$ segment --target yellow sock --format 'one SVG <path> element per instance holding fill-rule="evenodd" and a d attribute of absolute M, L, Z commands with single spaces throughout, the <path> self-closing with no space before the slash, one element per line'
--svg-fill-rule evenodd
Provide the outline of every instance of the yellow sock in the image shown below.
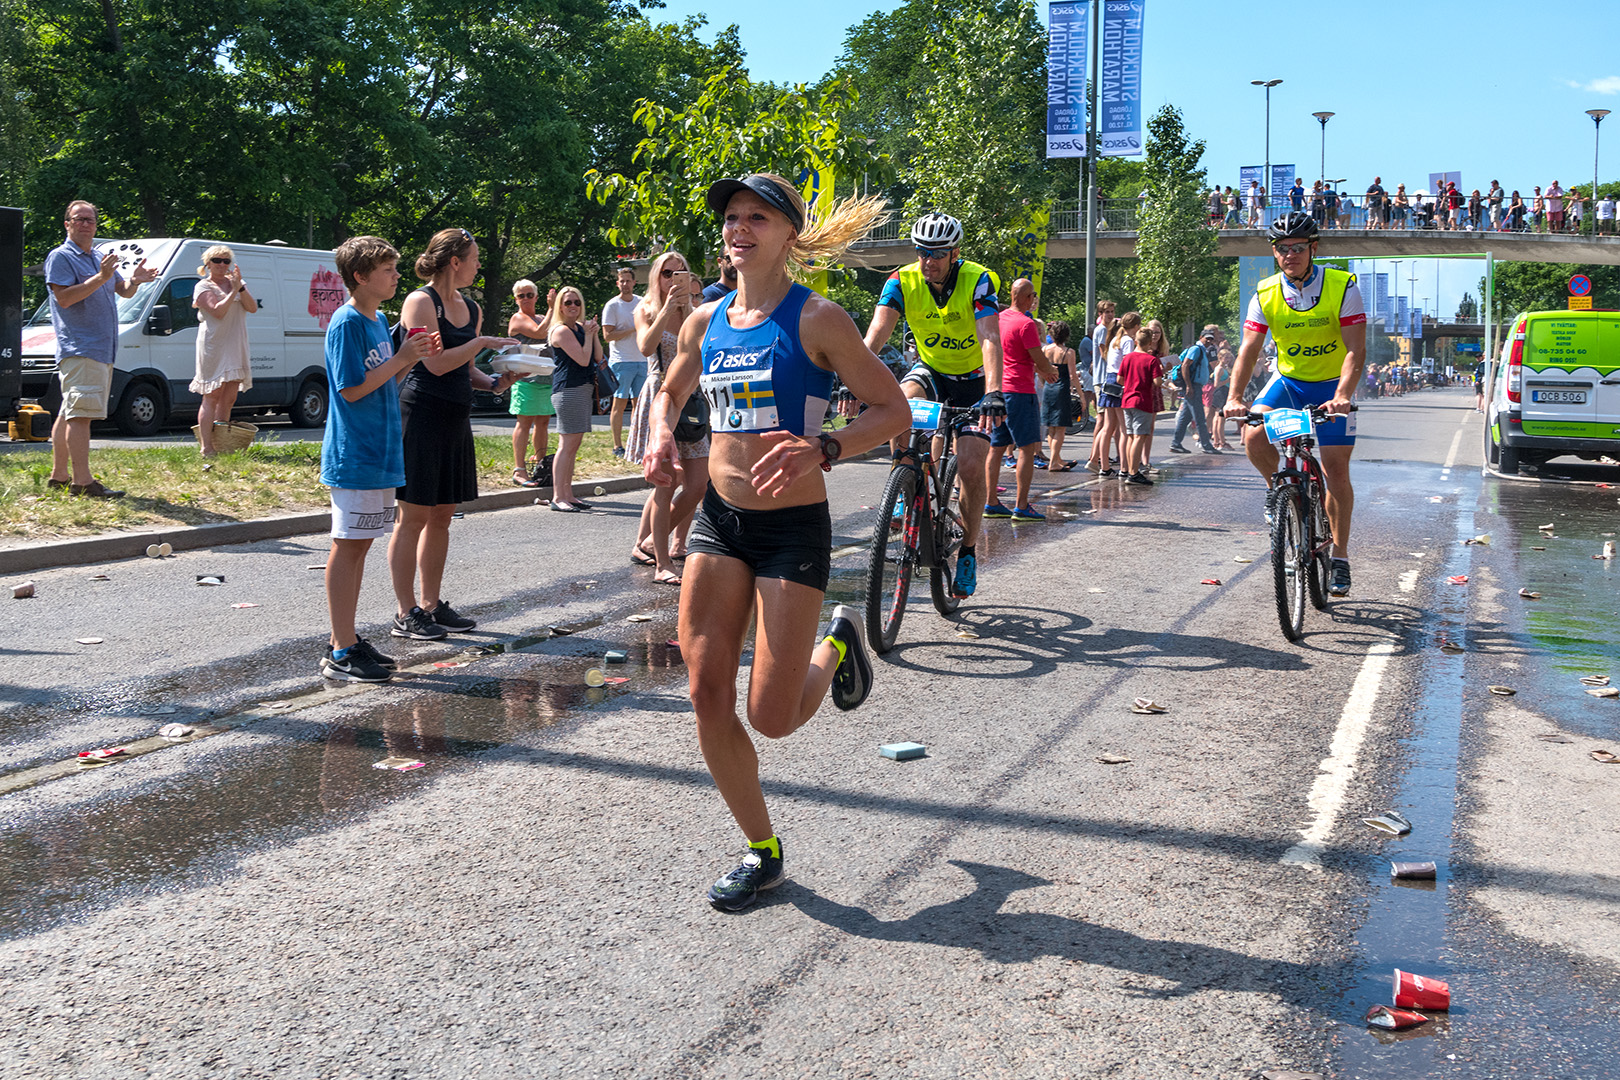
<path fill-rule="evenodd" d="M 836 637 L 828 634 L 822 641 L 833 644 L 839 655 L 839 664 L 843 663 L 847 656 L 848 646 Z"/>
<path fill-rule="evenodd" d="M 774 835 L 765 841 L 748 843 L 750 848 L 768 854 L 774 858 L 781 859 L 781 847 L 779 839 Z"/>

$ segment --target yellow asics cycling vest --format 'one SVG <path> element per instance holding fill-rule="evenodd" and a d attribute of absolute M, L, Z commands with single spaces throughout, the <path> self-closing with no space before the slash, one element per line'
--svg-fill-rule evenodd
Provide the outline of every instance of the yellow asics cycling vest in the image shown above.
<path fill-rule="evenodd" d="M 1322 266 L 1317 268 L 1324 276 L 1322 291 L 1317 304 L 1309 310 L 1297 311 L 1288 306 L 1283 297 L 1283 274 L 1279 273 L 1263 280 L 1257 288 L 1260 305 L 1277 348 L 1277 369 L 1283 376 L 1306 382 L 1337 380 L 1342 376 L 1345 347 L 1339 323 L 1340 312 L 1347 286 L 1356 279 L 1354 274 L 1334 268 Z"/>
<path fill-rule="evenodd" d="M 983 354 L 976 330 L 973 297 L 979 277 L 987 272 L 983 266 L 964 260 L 959 267 L 956 285 L 943 309 L 938 306 L 918 264 L 914 263 L 899 270 L 899 276 L 906 317 L 914 336 L 920 359 L 932 369 L 948 375 L 969 375 L 983 367 Z"/>

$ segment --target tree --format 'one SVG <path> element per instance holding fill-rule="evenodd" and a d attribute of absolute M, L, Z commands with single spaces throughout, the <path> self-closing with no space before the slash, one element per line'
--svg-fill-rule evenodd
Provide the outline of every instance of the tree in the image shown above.
<path fill-rule="evenodd" d="M 905 206 L 909 218 L 937 208 L 961 219 L 965 229 L 964 248 L 992 269 L 1005 270 L 1013 263 L 1019 239 L 1029 225 L 1030 215 L 1048 205 L 1051 191 L 1044 153 L 1046 35 L 1029 0 L 973 0 L 953 7 L 940 0 L 925 0 L 940 12 L 941 33 L 929 34 L 920 57 L 923 65 L 938 77 L 914 104 L 920 155 L 902 177 L 913 191 Z"/>
<path fill-rule="evenodd" d="M 1620 308 L 1620 266 L 1614 266 L 1519 262 L 1497 262 L 1495 266 L 1493 298 L 1495 317 L 1504 322 L 1521 312 L 1539 310 L 1561 310 L 1567 308 L 1569 278 L 1576 274 L 1584 274 L 1593 281 L 1592 295 L 1595 308 Z M 1482 276 L 1479 289 L 1484 293 L 1485 280 Z"/>
<path fill-rule="evenodd" d="M 732 69 L 710 76 L 697 100 L 681 111 L 649 100 L 641 101 L 634 117 L 647 131 L 633 155 L 636 175 L 592 169 L 585 174 L 588 195 L 613 211 L 607 239 L 619 246 L 653 246 L 679 250 L 692 265 L 702 265 L 718 245 L 720 225 L 704 202 L 707 187 L 717 178 L 752 172 L 772 172 L 794 181 L 807 169 L 830 166 L 843 178 L 872 172 L 887 177 L 887 159 L 872 156 L 864 140 L 846 138 L 841 118 L 857 94 L 849 81 L 835 81 L 813 93 L 803 85 L 785 91 L 752 83 L 743 72 Z"/>
<path fill-rule="evenodd" d="M 1455 317 L 1455 321 L 1459 323 L 1470 323 L 1478 321 L 1480 317 L 1479 305 L 1471 293 L 1465 293 L 1459 302 Z"/>
<path fill-rule="evenodd" d="M 1167 104 L 1149 120 L 1144 173 L 1149 198 L 1138 214 L 1137 262 L 1126 274 L 1127 285 L 1139 299 L 1144 318 L 1158 317 L 1172 336 L 1180 324 L 1198 321 L 1216 308 L 1227 287 L 1213 256 L 1217 240 L 1209 225 L 1203 199 L 1205 172 L 1199 165 L 1205 145 L 1202 140 L 1188 141 L 1179 111 Z"/>

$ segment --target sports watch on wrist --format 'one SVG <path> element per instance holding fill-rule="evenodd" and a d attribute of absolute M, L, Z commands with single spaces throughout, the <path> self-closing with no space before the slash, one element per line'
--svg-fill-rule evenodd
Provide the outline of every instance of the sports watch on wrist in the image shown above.
<path fill-rule="evenodd" d="M 842 451 L 841 444 L 833 435 L 823 433 L 819 437 L 823 458 L 820 466 L 823 472 L 830 472 L 833 465 L 839 460 Z"/>

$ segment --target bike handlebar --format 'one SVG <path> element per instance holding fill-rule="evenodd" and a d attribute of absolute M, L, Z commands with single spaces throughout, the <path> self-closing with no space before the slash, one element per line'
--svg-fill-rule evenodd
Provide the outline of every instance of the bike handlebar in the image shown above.
<path fill-rule="evenodd" d="M 1339 415 L 1327 412 L 1325 405 L 1311 406 L 1308 410 L 1314 422 L 1324 422 L 1331 416 Z M 1244 423 L 1250 426 L 1257 426 L 1264 423 L 1266 413 L 1250 411 L 1243 418 Z M 1352 402 L 1350 408 L 1352 412 L 1359 411 L 1359 406 Z"/>

